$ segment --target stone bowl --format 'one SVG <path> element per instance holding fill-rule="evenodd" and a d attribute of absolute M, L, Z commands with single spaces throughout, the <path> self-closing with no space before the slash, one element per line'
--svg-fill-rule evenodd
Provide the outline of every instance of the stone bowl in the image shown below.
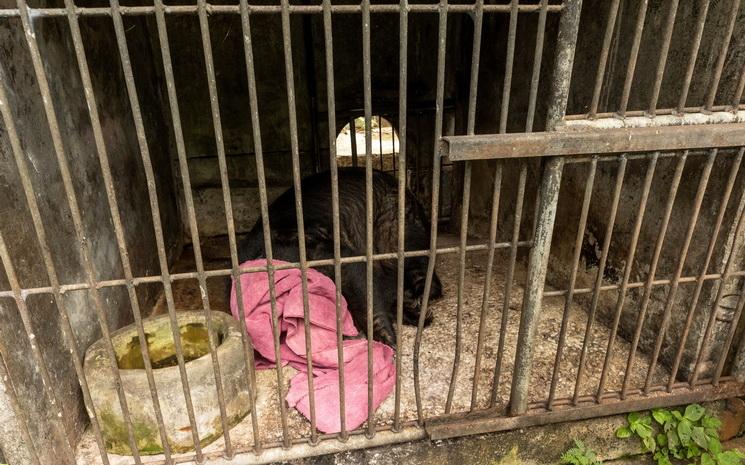
<path fill-rule="evenodd" d="M 159 402 L 163 416 L 166 436 L 172 452 L 179 453 L 194 450 L 192 432 L 175 352 L 169 316 L 167 314 L 143 320 Z M 205 446 L 223 435 L 223 431 L 204 312 L 179 311 L 177 318 L 200 444 Z M 141 353 L 136 325 L 130 325 L 112 333 L 112 341 L 139 451 L 143 455 L 161 454 L 163 446 L 153 406 L 152 398 Z M 101 339 L 89 347 L 85 355 L 84 370 L 89 386 L 94 409 L 100 423 L 107 451 L 118 455 L 131 455 L 126 424 L 123 417 L 105 341 Z M 223 386 L 228 422 L 231 427 L 240 422 L 250 411 L 250 396 L 255 395 L 249 389 L 240 328 L 238 322 L 229 315 L 221 312 L 213 312 L 211 316 Z"/>

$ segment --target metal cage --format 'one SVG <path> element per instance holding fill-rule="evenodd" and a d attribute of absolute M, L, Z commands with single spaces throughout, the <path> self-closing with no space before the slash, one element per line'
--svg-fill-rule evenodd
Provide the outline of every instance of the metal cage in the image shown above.
<path fill-rule="evenodd" d="M 599 416 L 647 408 L 745 395 L 745 345 L 739 342 L 745 296 L 742 289 L 745 211 L 741 164 L 745 150 L 745 66 L 733 72 L 739 78 L 723 91 L 720 85 L 726 67 L 743 66 L 728 56 L 735 28 L 744 24 L 739 0 L 730 0 L 723 31 L 716 39 L 713 66 L 702 101 L 690 102 L 705 31 L 710 0 L 702 0 L 692 14 L 694 30 L 680 84 L 670 84 L 676 105 L 661 104 L 679 1 L 665 3 L 653 81 L 642 90 L 633 87 L 651 2 L 614 0 L 602 8 L 605 22 L 592 86 L 584 94 L 576 76 L 576 55 L 582 53 L 583 15 L 597 14 L 579 0 L 518 2 L 421 2 L 338 4 L 325 0 L 318 3 L 221 3 L 122 5 L 116 0 L 104 5 L 31 6 L 24 0 L 0 8 L 3 37 L 24 42 L 0 44 L 6 52 L 0 70 L 1 151 L 6 170 L 19 178 L 18 203 L 31 220 L 28 235 L 38 246 L 37 269 L 43 279 L 20 278 L 18 268 L 27 266 L 11 230 L 0 226 L 0 255 L 5 275 L 0 275 L 0 306 L 18 317 L 36 375 L 31 379 L 50 415 L 46 422 L 29 412 L 29 388 L 14 370 L 18 351 L 0 336 L 0 381 L 22 437 L 1 440 L 25 445 L 31 463 L 48 463 L 50 444 L 56 461 L 75 464 L 78 435 L 69 431 L 74 409 L 68 405 L 45 342 L 41 340 L 39 296 L 53 301 L 67 363 L 72 365 L 101 463 L 159 463 L 229 461 L 260 463 L 426 438 L 437 439 Z M 304 433 L 293 432 L 283 397 L 287 374 L 277 365 L 279 440 L 262 440 L 262 414 L 251 397 L 250 444 L 231 439 L 214 337 L 209 338 L 223 433 L 219 449 L 201 446 L 179 332 L 173 286 L 184 280 L 196 280 L 208 329 L 212 323 L 208 280 L 262 271 L 272 274 L 283 267 L 242 268 L 237 255 L 237 233 L 218 91 L 219 71 L 210 23 L 218 16 L 239 17 L 259 202 L 265 237 L 269 237 L 267 173 L 262 146 L 262 108 L 252 21 L 265 16 L 280 20 L 292 187 L 299 192 L 303 170 L 295 73 L 303 73 L 293 53 L 293 19 L 315 17 L 321 27 L 325 85 L 325 121 L 315 122 L 316 145 L 328 128 L 327 164 L 332 174 L 335 258 L 313 261 L 306 259 L 302 204 L 297 203 L 300 261 L 285 266 L 299 268 L 304 278 L 309 267 L 334 266 L 338 313 L 342 263 L 366 263 L 368 309 L 372 309 L 374 261 L 397 260 L 397 366 L 393 413 L 380 424 L 372 414 L 363 428 L 350 432 L 344 424 L 344 395 L 340 395 L 342 432 L 325 435 L 316 430 L 312 376 L 308 378 L 312 416 Z M 395 118 L 400 147 L 393 172 L 398 174 L 398 224 L 403 226 L 409 128 L 409 27 L 412 17 L 422 15 L 437 21 L 433 126 L 434 148 L 426 165 L 432 241 L 428 250 L 404 250 L 405 228 L 398 227 L 398 250 L 388 254 L 373 250 L 373 157 L 366 157 L 366 254 L 356 257 L 341 257 L 336 147 L 337 130 L 357 114 L 337 111 L 334 85 L 335 63 L 333 23 L 343 16 L 360 18 L 362 93 L 367 155 L 373 153 L 372 115 Z M 177 37 L 169 33 L 169 18 L 192 17 L 198 21 L 229 250 L 230 266 L 206 269 L 190 176 L 190 168 L 171 48 Z M 101 104 L 106 97 L 95 91 L 89 56 L 95 44 L 86 42 L 85 28 L 98 19 L 111 22 L 131 119 L 157 254 L 154 271 L 133 266 L 129 257 L 136 247 L 127 232 L 127 219 Z M 454 317 L 444 407 L 433 414 L 422 385 L 423 316 L 413 337 L 412 372 L 403 369 L 404 257 L 430 257 L 424 296 L 428 294 L 438 257 L 456 257 Z M 193 270 L 174 272 L 167 228 L 163 223 L 147 105 L 154 105 L 139 88 L 124 20 L 136 17 L 154 21 L 154 78 L 165 84 L 163 118 L 169 121 L 185 223 L 195 258 Z M 105 198 L 115 246 L 121 269 L 101 270 L 95 234 L 91 233 L 84 172 L 63 131 L 68 109 L 59 97 L 71 72 L 56 74 L 37 24 L 46 20 L 63 24 L 76 64 L 98 165 L 94 175 Z M 142 321 L 148 313 L 137 290 L 155 284 L 163 288 L 195 450 L 183 455 L 170 450 Z M 142 460 L 110 335 L 117 325 L 107 313 L 109 289 L 126 289 L 126 302 L 138 331 L 163 450 L 162 461 Z M 97 332 L 104 338 L 132 455 L 124 461 L 110 458 L 83 369 L 83 349 L 68 298 L 78 291 L 91 297 Z M 38 171 L 18 119 L 20 86 L 38 96 L 45 120 L 38 123 L 49 138 L 75 242 L 65 246 L 80 257 L 79 276 L 60 269 L 56 234 L 48 225 L 48 199 L 42 197 Z M 443 132 L 449 22 L 454 15 L 466 15 L 473 31 L 458 128 L 450 135 Z M 397 100 L 388 109 L 375 108 L 371 64 L 371 27 L 381 17 L 398 17 Z M 508 18 L 503 70 L 480 70 L 484 24 L 492 17 Z M 458 238 L 448 245 L 439 242 L 442 165 L 453 163 L 457 204 L 450 214 Z M 540 322 L 550 299 L 559 299 L 555 348 L 546 367 L 535 362 Z M 477 135 L 478 107 L 493 105 L 476 97 L 485 71 L 500 76 L 496 124 Z M 532 66 L 526 86 L 514 80 L 518 25 L 525 20 L 534 25 Z M 477 254 L 485 269 L 474 315 L 466 315 L 468 254 Z M 482 241 L 469 238 L 472 197 L 485 193 L 489 230 Z M 512 89 L 527 86 L 524 126 L 510 125 Z M 626 360 L 617 389 L 608 387 L 611 361 L 622 339 Z M 249 385 L 257 384 L 253 349 L 244 324 L 240 326 Z M 584 271 L 590 222 L 601 233 L 596 264 Z M 560 389 L 567 351 L 575 351 L 579 361 L 570 373 L 568 395 Z M 467 380 L 468 406 L 454 405 L 455 391 L 463 380 L 465 364 L 474 371 Z M 413 379 L 413 416 L 403 415 L 404 379 Z M 589 363 L 600 320 L 607 326 L 596 366 Z M 565 275 L 552 266 L 552 255 L 567 246 Z M 372 319 L 368 318 L 368 380 L 372 380 Z M 531 380 L 540 369 L 546 371 L 545 397 Z M 569 318 L 577 304 L 585 312 L 579 332 Z M 730 294 L 736 303 L 725 319 L 718 309 Z M 500 217 L 511 216 L 506 240 L 500 240 Z M 678 244 L 667 235 L 679 220 L 684 223 Z M 712 211 L 709 230 L 697 226 L 702 211 Z M 473 182 L 486 176 L 492 187 L 477 194 Z M 498 267 L 501 298 L 496 304 L 491 300 Z M 659 217 L 649 226 L 652 199 L 658 199 Z M 671 256 L 670 274 L 657 272 L 663 257 Z M 629 222 L 620 239 L 613 238 L 622 216 Z M 614 248 L 619 248 L 617 276 L 610 276 Z M 16 68 L 16 62 L 31 59 L 28 77 Z M 485 327 L 495 321 L 497 341 L 489 341 Z M 476 334 L 464 334 L 465 317 L 475 322 Z M 655 376 L 664 356 L 667 366 L 662 382 Z M 688 204 L 679 203 L 686 186 L 693 186 Z M 508 388 L 509 402 L 501 402 L 500 388 Z M 613 63 L 626 69 L 614 80 Z M 690 263 L 689 253 L 696 244 L 702 247 Z M 368 384 L 368 409 L 372 410 L 372 383 Z M 274 314 L 275 350 L 280 346 Z M 340 369 L 340 392 L 344 392 L 344 369 Z M 573 334 L 581 344 L 575 347 L 567 342 Z M 642 374 L 638 384 L 631 373 L 638 368 Z M 508 340 L 509 328 L 516 328 L 516 339 Z M 599 208 L 592 202 L 603 187 Z M 708 182 L 721 174 L 716 190 Z M 304 313 L 310 313 L 306 286 Z M 430 304 L 424 297 L 422 316 Z"/>

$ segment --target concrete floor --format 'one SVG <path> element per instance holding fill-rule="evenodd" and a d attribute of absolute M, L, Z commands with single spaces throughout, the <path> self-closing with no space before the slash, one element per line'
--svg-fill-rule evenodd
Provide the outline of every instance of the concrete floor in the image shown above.
<path fill-rule="evenodd" d="M 458 265 L 457 254 L 447 254 L 438 259 L 437 270 L 444 284 L 444 298 L 434 304 L 435 320 L 423 333 L 421 352 L 422 415 L 427 418 L 443 415 L 452 372 L 454 355 Z M 486 252 L 468 253 L 466 262 L 462 306 L 462 347 L 460 367 L 457 374 L 451 412 L 464 412 L 470 409 L 476 347 L 486 268 Z M 554 365 L 557 344 L 564 308 L 563 299 L 546 299 L 536 338 L 530 396 L 531 401 L 541 401 L 547 398 Z M 487 408 L 491 393 L 503 307 L 506 254 L 498 254 L 487 309 L 482 360 L 476 408 Z M 557 398 L 570 397 L 574 391 L 578 361 L 582 347 L 587 316 L 586 311 L 574 304 L 569 311 L 566 344 L 559 371 Z M 276 443 L 282 439 L 276 371 L 265 370 L 257 373 L 257 409 L 260 437 L 265 444 Z M 508 403 L 520 315 L 524 269 L 519 265 L 508 307 L 508 318 L 502 374 L 497 391 L 498 411 Z M 404 422 L 417 420 L 417 415 L 413 379 L 413 348 L 416 328 L 404 327 L 401 352 L 402 362 L 401 418 Z M 579 394 L 595 394 L 610 330 L 601 324 L 595 324 L 588 348 L 586 374 L 579 386 Z M 617 338 L 606 386 L 607 391 L 618 390 L 622 382 L 629 349 L 628 341 Z M 174 297 L 177 310 L 201 310 L 201 297 L 195 280 L 174 282 Z M 251 449 L 253 442 L 250 416 L 229 432 L 233 445 L 237 450 Z M 100 460 L 93 436 L 89 432 L 79 446 L 80 464 L 99 464 Z M 208 285 L 210 304 L 215 311 L 227 309 L 223 280 L 209 280 Z M 309 435 L 309 423 L 294 410 L 288 409 L 288 427 L 291 437 L 296 439 Z M 631 388 L 643 385 L 648 366 L 646 355 L 638 353 L 630 381 Z M 391 395 L 375 413 L 375 421 L 378 426 L 392 425 L 395 401 Z M 173 271 L 193 270 L 193 259 L 188 249 Z M 666 372 L 658 367 L 653 376 L 655 383 L 667 382 Z M 223 449 L 224 440 L 220 439 L 205 448 L 205 452 Z M 207 262 L 208 269 L 230 265 L 221 259 Z M 128 463 L 132 458 L 111 456 L 112 465 Z M 158 314 L 167 310 L 162 299 L 152 312 Z M 284 369 L 284 378 L 287 383 L 293 374 L 291 369 Z M 144 461 L 157 460 L 158 456 L 146 457 Z"/>

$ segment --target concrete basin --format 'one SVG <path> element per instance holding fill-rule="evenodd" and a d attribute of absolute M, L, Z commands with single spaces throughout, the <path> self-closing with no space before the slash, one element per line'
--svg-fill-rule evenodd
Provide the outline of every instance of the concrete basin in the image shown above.
<path fill-rule="evenodd" d="M 187 452 L 194 449 L 192 433 L 174 348 L 170 322 L 167 314 L 143 320 L 158 396 L 163 416 L 167 439 L 173 452 Z M 223 435 L 212 361 L 209 351 L 208 335 L 204 313 L 183 311 L 176 313 L 200 443 L 205 446 Z M 131 325 L 113 332 L 112 339 L 139 451 L 145 455 L 163 453 L 163 447 L 140 349 L 139 337 L 135 326 Z M 105 342 L 102 338 L 90 346 L 86 353 L 84 371 L 89 384 L 94 407 L 102 428 L 107 450 L 114 454 L 131 455 L 126 426 L 122 414 Z M 231 428 L 250 412 L 250 396 L 240 330 L 237 321 L 225 313 L 212 312 L 212 322 L 225 397 L 228 421 Z"/>

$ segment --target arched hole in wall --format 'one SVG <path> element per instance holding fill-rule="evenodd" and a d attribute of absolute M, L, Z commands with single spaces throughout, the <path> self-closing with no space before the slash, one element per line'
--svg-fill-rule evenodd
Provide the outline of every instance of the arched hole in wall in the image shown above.
<path fill-rule="evenodd" d="M 390 173 L 395 175 L 398 170 L 399 141 L 397 133 L 390 121 L 378 114 L 371 117 L 371 155 L 374 169 Z M 345 125 L 336 137 L 336 154 L 338 166 L 343 167 L 366 166 L 367 157 L 365 133 L 365 118 L 361 116 L 355 118 Z"/>

